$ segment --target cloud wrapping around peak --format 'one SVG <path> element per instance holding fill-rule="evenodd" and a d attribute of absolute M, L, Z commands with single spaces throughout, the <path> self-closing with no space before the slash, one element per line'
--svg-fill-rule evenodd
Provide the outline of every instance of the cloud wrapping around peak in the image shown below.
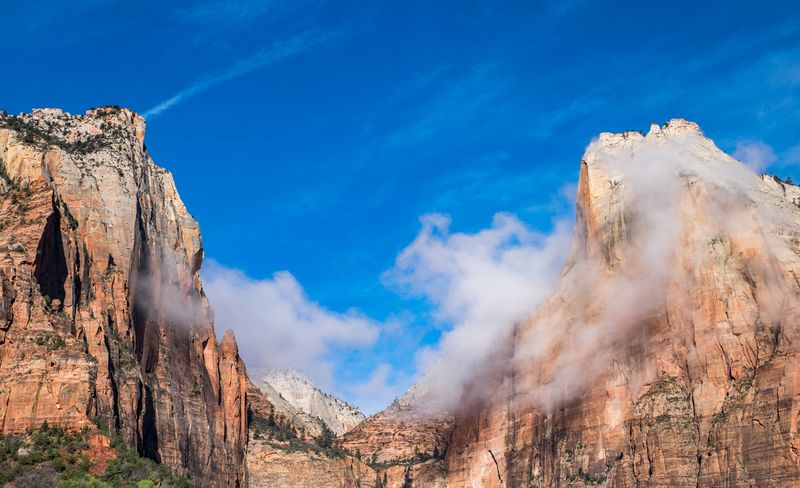
<path fill-rule="evenodd" d="M 343 313 L 334 312 L 309 299 L 302 287 L 291 273 L 284 271 L 275 273 L 271 279 L 253 279 L 238 270 L 228 268 L 213 260 L 207 260 L 202 271 L 204 287 L 214 312 L 216 325 L 220 329 L 230 328 L 235 331 L 240 353 L 248 367 L 255 370 L 294 367 L 305 372 L 323 389 L 331 389 L 334 383 L 332 375 L 333 359 L 339 349 L 369 348 L 377 341 L 380 324 L 354 310 Z"/>
<path fill-rule="evenodd" d="M 541 234 L 533 231 L 513 215 L 501 213 L 495 215 L 492 226 L 472 234 L 450 232 L 450 218 L 439 213 L 422 217 L 422 228 L 415 240 L 400 253 L 393 268 L 383 276 L 387 284 L 407 294 L 426 297 L 434 308 L 433 316 L 446 329 L 437 346 L 423 350 L 419 355 L 423 391 L 433 392 L 422 400 L 432 410 L 450 409 L 462 400 L 469 383 L 475 381 L 475 375 L 495 353 L 503 348 L 516 324 L 525 319 L 548 293 L 565 259 L 571 240 L 571 225 L 563 220 L 556 221 L 551 234 Z"/>

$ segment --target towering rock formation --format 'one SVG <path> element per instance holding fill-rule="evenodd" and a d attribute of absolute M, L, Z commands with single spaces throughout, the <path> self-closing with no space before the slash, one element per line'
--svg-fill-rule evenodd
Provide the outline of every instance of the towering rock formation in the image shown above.
<path fill-rule="evenodd" d="M 603 134 L 589 146 L 581 164 L 575 235 L 571 255 L 550 297 L 520 326 L 471 387 L 469 404 L 461 404 L 455 416 L 417 416 L 414 391 L 351 430 L 333 446 L 311 442 L 318 432 L 295 432 L 306 420 L 287 399 L 263 394 L 248 379 L 231 333 L 218 344 L 198 273 L 203 258 L 198 226 L 181 203 L 170 174 L 153 163 L 144 147 L 144 120 L 126 109 L 100 108 L 76 117 L 51 109 L 18 116 L 0 115 L 0 433 L 19 432 L 45 422 L 75 429 L 98 422 L 119 433 L 142 453 L 207 486 L 355 486 L 391 487 L 666 486 L 800 486 L 798 415 L 800 411 L 800 188 L 769 176 L 758 177 L 714 146 L 694 124 L 678 119 L 644 133 Z M 248 432 L 249 420 L 263 430 Z"/>
<path fill-rule="evenodd" d="M 201 486 L 241 486 L 245 481 L 243 462 L 247 431 L 246 374 L 233 337 L 229 332 L 218 346 L 211 315 L 198 276 L 203 254 L 198 226 L 180 200 L 170 173 L 154 164 L 144 147 L 144 120 L 129 110 L 109 107 L 92 110 L 81 116 L 71 116 L 58 110 L 38 110 L 28 115 L 0 115 L 0 391 L 0 432 L 18 432 L 45 422 L 71 428 L 87 426 L 94 420 L 118 431 L 139 452 L 197 480 Z"/>
<path fill-rule="evenodd" d="M 577 201 L 577 223 L 571 255 L 552 294 L 514 334 L 509 362 L 491 366 L 505 370 L 499 384 L 483 385 L 487 395 L 458 415 L 445 461 L 449 487 L 606 486 L 757 486 L 761 487 L 800 486 L 800 441 L 797 422 L 800 409 L 800 324 L 797 319 L 800 287 L 800 189 L 769 176 L 759 177 L 718 149 L 693 123 L 675 119 L 662 127 L 653 126 L 648 133 L 601 134 L 588 148 L 581 164 Z"/>

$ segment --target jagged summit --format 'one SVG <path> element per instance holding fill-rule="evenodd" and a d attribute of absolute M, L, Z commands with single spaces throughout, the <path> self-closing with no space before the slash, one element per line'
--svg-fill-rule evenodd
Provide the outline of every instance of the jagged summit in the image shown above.
<path fill-rule="evenodd" d="M 704 136 L 698 124 L 681 118 L 675 118 L 661 125 L 655 123 L 651 123 L 648 133 L 638 130 L 630 130 L 617 133 L 611 132 L 601 132 L 596 139 L 601 145 L 610 146 L 618 145 L 624 141 L 637 141 L 641 142 L 645 139 L 650 138 L 690 135 Z"/>
<path fill-rule="evenodd" d="M 339 398 L 324 392 L 315 386 L 305 374 L 293 368 L 283 368 L 272 370 L 257 376 L 261 378 L 260 385 L 267 385 L 273 389 L 287 402 L 301 412 L 320 420 L 337 435 L 343 434 L 362 422 L 365 418 L 364 414 L 356 407 Z"/>

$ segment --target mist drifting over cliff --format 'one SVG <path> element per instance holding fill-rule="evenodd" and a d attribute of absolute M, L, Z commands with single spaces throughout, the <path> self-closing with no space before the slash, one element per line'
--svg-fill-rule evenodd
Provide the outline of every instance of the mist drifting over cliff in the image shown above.
<path fill-rule="evenodd" d="M 435 306 L 435 317 L 449 325 L 438 345 L 419 355 L 426 406 L 436 410 L 451 409 L 475 399 L 485 399 L 515 370 L 533 371 L 518 388 L 521 403 L 551 410 L 582 394 L 593 380 L 645 344 L 651 323 L 665 318 L 667 301 L 672 299 L 682 269 L 678 257 L 695 240 L 732 240 L 744 242 L 763 240 L 762 231 L 782 216 L 757 212 L 754 205 L 762 180 L 746 166 L 722 152 L 692 122 L 674 120 L 662 127 L 654 125 L 648 133 L 603 134 L 589 144 L 582 159 L 577 195 L 575 228 L 558 219 L 549 235 L 535 234 L 515 217 L 498 213 L 491 228 L 472 234 L 450 233 L 448 219 L 440 215 L 425 216 L 420 234 L 397 258 L 396 266 L 386 274 L 387 281 L 410 293 L 424 296 Z M 777 273 L 765 268 L 752 272 L 762 278 L 758 299 L 764 306 L 757 322 L 776 325 L 789 306 Z M 658 375 L 658 366 L 650 362 L 645 350 L 632 382 L 641 385 Z M 708 228 L 695 227 L 696 219 L 709 219 Z"/>

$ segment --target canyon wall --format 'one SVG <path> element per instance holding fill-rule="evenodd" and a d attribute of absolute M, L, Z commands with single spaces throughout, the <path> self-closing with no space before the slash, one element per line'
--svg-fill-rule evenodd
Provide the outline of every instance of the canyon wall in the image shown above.
<path fill-rule="evenodd" d="M 575 486 L 800 486 L 800 454 L 797 436 L 800 405 L 800 278 L 800 188 L 771 176 L 758 176 L 719 150 L 693 123 L 676 119 L 647 133 L 602 134 L 590 144 L 580 164 L 575 232 L 571 252 L 551 295 L 522 323 L 476 379 L 453 414 L 418 415 L 416 389 L 332 442 L 318 422 L 310 422 L 276 392 L 266 395 L 249 381 L 231 332 L 218 343 L 212 317 L 198 275 L 203 255 L 198 225 L 181 202 L 170 173 L 154 164 L 144 145 L 144 120 L 129 110 L 107 106 L 76 117 L 51 109 L 15 116 L 0 114 L 0 432 L 15 433 L 47 423 L 73 429 L 96 425 L 117 433 L 142 454 L 196 480 L 199 486 L 484 487 Z"/>
<path fill-rule="evenodd" d="M 46 422 L 75 429 L 96 423 L 118 433 L 140 453 L 198 481 L 201 486 L 240 486 L 245 483 L 244 456 L 247 433 L 246 374 L 233 337 L 229 332 L 218 345 L 211 316 L 198 275 L 203 253 L 198 225 L 181 203 L 171 173 L 153 163 L 144 145 L 144 119 L 126 109 L 106 107 L 75 117 L 57 110 L 40 110 L 17 116 L 0 114 L 0 373 L 0 432 L 19 432 Z"/>

